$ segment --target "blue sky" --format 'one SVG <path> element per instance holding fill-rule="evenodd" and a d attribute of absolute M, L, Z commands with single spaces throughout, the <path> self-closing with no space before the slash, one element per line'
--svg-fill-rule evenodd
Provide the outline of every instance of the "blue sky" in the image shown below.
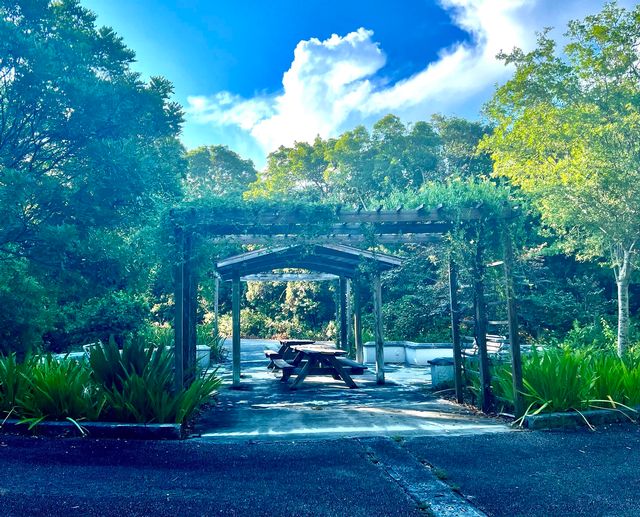
<path fill-rule="evenodd" d="M 474 118 L 497 84 L 507 78 L 509 73 L 495 58 L 496 52 L 517 46 L 528 48 L 534 43 L 535 31 L 547 26 L 564 27 L 567 20 L 598 11 L 603 3 L 595 0 L 353 0 L 298 1 L 112 0 L 85 0 L 81 3 L 96 12 L 99 24 L 112 26 L 138 55 L 135 68 L 145 75 L 163 75 L 174 83 L 176 99 L 187 109 L 182 141 L 189 148 L 205 144 L 225 144 L 263 167 L 266 154 L 280 145 L 337 135 L 359 124 L 369 125 L 391 111 L 409 122 L 426 119 L 435 112 Z"/>

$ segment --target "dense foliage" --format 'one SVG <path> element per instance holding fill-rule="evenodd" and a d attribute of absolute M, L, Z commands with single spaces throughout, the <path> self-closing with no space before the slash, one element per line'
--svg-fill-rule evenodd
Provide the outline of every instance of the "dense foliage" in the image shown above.
<path fill-rule="evenodd" d="M 168 354 L 160 347 L 149 353 L 132 345 L 138 335 L 157 344 L 170 345 L 173 289 L 169 212 L 184 214 L 197 207 L 218 220 L 237 208 L 251 221 L 263 210 L 290 208 L 322 230 L 332 223 L 337 204 L 347 208 L 441 207 L 454 224 L 443 245 L 378 246 L 372 237 L 371 246 L 404 257 L 404 266 L 383 276 L 385 333 L 388 338 L 428 341 L 449 340 L 447 265 L 450 253 L 459 265 L 464 334 L 471 334 L 470 268 L 479 242 L 483 242 L 486 263 L 501 259 L 500 233 L 508 229 L 490 223 L 490 216 L 518 206 L 519 216 L 509 229 L 517 248 L 516 278 L 523 337 L 543 344 L 586 344 L 609 349 L 618 295 L 620 352 L 638 341 L 634 321 L 639 309 L 633 274 L 638 228 L 638 70 L 639 10 L 628 11 L 609 5 L 600 14 L 570 24 L 565 51 L 559 53 L 549 31 L 541 35 L 536 49 L 529 53 L 518 50 L 501 57 L 515 69 L 514 77 L 499 89 L 487 107 L 488 123 L 441 116 L 407 123 L 391 113 L 368 128 L 361 126 L 335 136 L 273 150 L 263 171 L 224 145 L 210 145 L 186 152 L 179 141 L 182 109 L 171 100 L 173 86 L 163 78 L 142 79 L 131 67 L 135 55 L 111 29 L 96 26 L 95 16 L 75 0 L 0 2 L 0 297 L 0 351 L 7 356 L 0 363 L 0 410 L 6 414 L 23 401 L 23 418 L 74 418 L 98 414 L 129 421 L 179 419 L 201 400 L 196 392 L 169 398 Z M 336 286 L 333 282 L 250 283 L 243 292 L 242 331 L 246 336 L 336 337 Z M 200 274 L 198 342 L 210 344 L 214 357 L 224 358 L 213 320 L 215 280 L 210 267 L 216 260 L 248 249 L 232 242 L 201 246 L 195 263 Z M 21 363 L 29 351 L 60 352 L 98 341 L 106 345 L 93 356 L 88 392 L 77 390 L 87 383 L 87 366 L 44 359 Z M 484 270 L 490 321 L 504 321 L 504 280 L 501 267 Z M 526 366 L 531 375 L 573 375 L 570 362 L 577 356 L 554 353 Z M 230 288 L 220 284 L 220 331 L 229 333 Z M 600 373 L 586 392 L 573 392 L 574 402 L 604 395 Z M 479 206 L 486 216 L 479 227 L 461 223 L 460 214 Z M 365 339 L 371 332 L 371 295 L 365 281 L 363 286 Z M 608 355 L 592 368 L 626 375 Z M 532 381 L 528 384 L 545 405 L 545 389 Z M 562 373 L 550 367 L 564 360 L 568 369 Z M 632 400 L 628 393 L 612 389 L 623 402 Z M 124 348 L 122 364 L 114 346 Z M 614 278 L 601 265 L 613 266 Z M 505 333 L 498 323 L 492 333 Z"/>
<path fill-rule="evenodd" d="M 90 327 L 88 312 L 86 321 L 79 321 L 77 312 L 90 299 L 95 306 L 110 304 L 115 292 L 127 292 L 120 297 L 146 292 L 155 260 L 148 255 L 158 217 L 165 204 L 174 202 L 180 194 L 180 177 L 183 167 L 182 148 L 177 138 L 182 118 L 181 108 L 170 100 L 172 86 L 163 78 L 154 78 L 145 83 L 130 67 L 135 55 L 110 28 L 96 27 L 94 15 L 74 1 L 51 2 L 39 0 L 30 2 L 3 2 L 0 6 L 0 214 L 3 222 L 0 232 L 1 292 L 4 306 L 11 309 L 0 315 L 0 350 L 25 349 L 45 343 L 54 348 L 65 348 L 74 342 L 70 327 Z"/>
<path fill-rule="evenodd" d="M 567 34 L 568 42 L 561 53 L 556 51 L 556 45 L 547 32 L 540 35 L 537 48 L 529 53 L 517 49 L 501 58 L 516 67 L 514 77 L 499 89 L 487 109 L 496 126 L 495 131 L 483 141 L 483 149 L 491 151 L 495 164 L 495 174 L 506 177 L 532 199 L 545 224 L 554 229 L 566 249 L 584 259 L 600 259 L 613 268 L 618 289 L 618 348 L 621 355 L 629 346 L 629 289 L 640 229 L 640 172 L 638 168 L 640 157 L 640 87 L 638 63 L 638 37 L 640 33 L 640 7 L 630 12 L 608 3 L 601 13 L 570 23 Z"/>

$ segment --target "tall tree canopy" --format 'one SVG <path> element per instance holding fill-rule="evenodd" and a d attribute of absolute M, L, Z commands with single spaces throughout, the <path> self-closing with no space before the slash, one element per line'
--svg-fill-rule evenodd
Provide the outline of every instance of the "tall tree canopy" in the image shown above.
<path fill-rule="evenodd" d="M 0 232 L 0 252 L 26 254 L 64 227 L 81 233 L 97 226 L 112 228 L 128 224 L 149 212 L 156 201 L 178 194 L 177 169 L 181 149 L 177 137 L 182 118 L 180 107 L 169 101 L 172 86 L 164 79 L 154 78 L 146 84 L 129 68 L 135 56 L 109 28 L 96 28 L 94 15 L 72 0 L 56 2 L 36 0 L 28 2 L 3 2 L 0 11 L 0 203 L 4 223 Z"/>
<path fill-rule="evenodd" d="M 2 300 L 21 292 L 40 293 L 36 303 L 44 313 L 48 308 L 75 302 L 113 290 L 132 286 L 148 264 L 148 250 L 137 242 L 148 238 L 160 209 L 181 194 L 179 180 L 183 165 L 182 148 L 178 140 L 182 117 L 181 107 L 170 101 L 172 86 L 162 77 L 145 82 L 130 68 L 135 55 L 110 28 L 96 27 L 94 15 L 74 0 L 33 0 L 22 2 L 4 0 L 0 4 L 0 219 L 0 260 L 3 269 L 0 276 L 9 283 Z M 22 320 L 8 311 L 2 314 L 0 342 L 31 333 L 16 328 L 13 322 Z M 40 330 L 48 324 L 42 317 Z"/>
<path fill-rule="evenodd" d="M 312 144 L 298 142 L 289 148 L 283 146 L 269 155 L 266 169 L 249 190 L 248 197 L 305 197 L 311 200 L 319 200 L 366 206 L 399 190 L 417 190 L 428 181 L 441 180 L 449 177 L 472 176 L 491 171 L 490 161 L 486 155 L 476 154 L 477 143 L 488 129 L 480 124 L 456 118 L 435 117 L 433 122 L 418 121 L 412 124 L 405 124 L 396 115 L 387 115 L 375 123 L 371 132 L 361 125 L 335 138 L 324 140 L 318 137 Z"/>
<path fill-rule="evenodd" d="M 185 182 L 185 193 L 187 197 L 192 199 L 204 197 L 208 195 L 215 196 L 241 197 L 251 183 L 257 180 L 257 172 L 252 161 L 242 158 L 236 153 L 225 146 L 219 145 L 202 146 L 187 153 L 188 166 Z"/>
<path fill-rule="evenodd" d="M 628 346 L 629 287 L 640 231 L 640 68 L 638 51 L 640 47 L 640 6 L 630 11 L 608 4 L 600 13 L 569 24 L 564 52 L 558 53 L 548 31 L 540 35 L 536 49 L 528 53 L 518 50 L 500 57 L 516 68 L 513 78 L 497 91 L 486 110 L 497 127 L 494 134 L 484 139 L 483 148 L 491 152 L 495 165 L 495 173 L 506 178 L 532 196 L 545 222 L 562 236 L 565 246 L 585 259 L 597 258 L 604 260 L 613 268 L 618 288 L 618 348 L 621 355 Z"/>

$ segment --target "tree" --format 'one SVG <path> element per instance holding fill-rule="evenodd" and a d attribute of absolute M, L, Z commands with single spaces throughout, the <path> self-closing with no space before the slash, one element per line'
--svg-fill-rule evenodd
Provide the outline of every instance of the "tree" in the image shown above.
<path fill-rule="evenodd" d="M 478 152 L 477 146 L 485 135 L 490 133 L 490 128 L 482 123 L 470 121 L 457 117 L 446 117 L 439 115 L 434 115 L 432 120 L 440 139 L 440 153 L 438 167 L 438 174 L 440 178 L 456 176 L 463 177 L 476 177 L 489 174 L 492 169 L 491 157 L 485 152 Z"/>
<path fill-rule="evenodd" d="M 296 142 L 293 147 L 289 148 L 282 146 L 268 156 L 266 169 L 251 186 L 247 194 L 247 198 L 268 197 L 266 198 L 279 197 L 285 199 L 290 197 L 305 198 L 311 201 L 320 201 L 327 197 L 329 188 L 325 176 L 329 165 L 325 157 L 326 153 L 326 142 L 317 136 L 314 143 Z"/>
<path fill-rule="evenodd" d="M 187 153 L 188 166 L 185 181 L 186 197 L 193 199 L 204 197 L 208 195 L 216 196 L 239 197 L 248 189 L 249 184 L 257 180 L 257 172 L 252 161 L 242 158 L 226 146 L 218 145 L 202 146 Z"/>
<path fill-rule="evenodd" d="M 113 229 L 145 218 L 162 201 L 177 196 L 181 149 L 177 137 L 182 119 L 181 109 L 169 100 L 173 88 L 165 79 L 155 78 L 145 84 L 129 67 L 135 56 L 109 28 L 95 28 L 95 16 L 76 1 L 53 2 L 37 0 L 30 2 L 4 2 L 0 7 L 0 190 L 0 207 L 5 223 L 0 234 L 0 252 L 30 256 L 40 243 L 61 234 L 58 250 L 64 250 L 69 239 L 64 230 L 82 233 L 97 226 Z M 36 254 L 42 258 L 42 248 Z"/>
<path fill-rule="evenodd" d="M 562 237 L 564 246 L 582 259 L 600 259 L 612 267 L 618 288 L 618 353 L 623 354 L 629 346 L 629 287 L 640 234 L 640 75 L 638 56 L 640 37 L 640 6 L 630 12 L 608 3 L 600 13 L 569 24 L 564 52 L 558 55 L 555 44 L 547 31 L 539 36 L 537 48 L 528 54 L 517 49 L 500 57 L 508 64 L 515 66 L 514 77 L 498 89 L 486 110 L 496 126 L 495 132 L 484 140 L 482 148 L 491 152 L 496 175 L 505 177 L 532 197 L 544 222 Z"/>
<path fill-rule="evenodd" d="M 374 180 L 373 174 L 374 158 L 375 154 L 369 133 L 364 126 L 359 126 L 352 130 L 345 132 L 328 146 L 328 158 L 331 163 L 331 168 L 327 178 L 334 186 L 333 190 L 336 194 L 339 202 L 357 204 L 365 206 L 370 198 L 377 192 L 377 186 Z"/>
<path fill-rule="evenodd" d="M 406 189 L 417 190 L 427 178 L 433 177 L 437 166 L 439 139 L 431 125 L 426 122 L 418 122 L 412 126 L 405 126 L 396 115 L 387 115 L 374 124 L 371 136 L 374 152 L 374 159 L 373 178 L 376 183 L 378 197 L 384 197 L 393 191 Z"/>
<path fill-rule="evenodd" d="M 180 196 L 179 178 L 184 165 L 178 136 L 182 120 L 181 108 L 171 100 L 172 84 L 160 77 L 145 82 L 131 68 L 135 55 L 110 28 L 95 26 L 95 16 L 74 0 L 32 0 L 27 2 L 7 1 L 0 2 L 0 218 L 0 267 L 8 268 L 0 276 L 7 283 L 3 302 L 9 295 L 19 307 L 29 295 L 10 271 L 22 271 L 29 277 L 30 292 L 47 291 L 47 303 L 41 303 L 41 311 L 49 311 L 51 317 L 42 316 L 36 330 L 41 333 L 44 323 L 63 314 L 57 307 L 81 305 L 88 298 L 106 295 L 111 291 L 130 289 L 144 290 L 141 280 L 151 269 L 148 244 L 152 240 L 147 228 L 157 227 L 158 214 Z M 12 337 L 19 341 L 22 335 L 34 336 L 34 332 L 21 331 Z"/>

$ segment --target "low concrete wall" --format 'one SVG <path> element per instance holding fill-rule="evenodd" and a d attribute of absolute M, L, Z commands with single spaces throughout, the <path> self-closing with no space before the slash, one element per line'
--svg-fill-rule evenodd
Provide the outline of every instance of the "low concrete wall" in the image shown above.
<path fill-rule="evenodd" d="M 542 414 L 526 416 L 523 420 L 523 427 L 534 430 L 561 428 L 574 428 L 588 426 L 587 422 L 592 425 L 600 425 L 610 423 L 622 423 L 626 422 L 637 421 L 640 411 L 640 407 L 636 407 L 634 412 L 622 408 L 618 410 L 610 409 L 587 410 L 580 413 L 572 412 L 540 413 Z"/>
<path fill-rule="evenodd" d="M 453 347 L 451 343 L 421 343 L 407 342 L 405 346 L 406 352 L 406 363 L 412 365 L 418 365 L 423 366 L 428 364 L 428 362 L 434 359 L 444 357 L 453 358 Z"/>
<path fill-rule="evenodd" d="M 393 363 L 406 364 L 420 366 L 427 366 L 430 360 L 442 357 L 453 357 L 453 349 L 451 343 L 419 343 L 408 341 L 384 341 L 384 359 L 385 363 Z M 375 363 L 375 342 L 366 342 L 363 347 L 364 363 Z"/>
<path fill-rule="evenodd" d="M 96 438 L 173 440 L 183 438 L 183 430 L 181 425 L 173 423 L 161 424 L 147 424 L 100 422 L 79 422 L 87 437 Z M 16 419 L 9 419 L 0 423 L 0 432 L 28 435 L 37 435 L 59 437 L 81 436 L 82 434 L 75 424 L 67 421 L 43 421 L 30 431 L 27 425 Z"/>

